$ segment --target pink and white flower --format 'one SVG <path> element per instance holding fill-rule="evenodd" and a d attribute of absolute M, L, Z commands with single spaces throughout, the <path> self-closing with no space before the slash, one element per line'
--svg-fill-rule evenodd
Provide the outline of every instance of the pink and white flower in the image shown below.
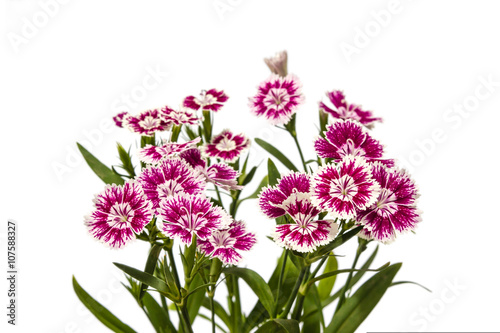
<path fill-rule="evenodd" d="M 259 205 L 264 214 L 270 218 L 276 218 L 288 214 L 292 219 L 294 223 L 277 225 L 273 233 L 273 239 L 279 245 L 289 249 L 301 252 L 312 252 L 319 246 L 327 244 L 333 240 L 338 231 L 338 225 L 329 220 L 321 220 L 313 221 L 314 217 L 318 215 L 321 211 L 311 202 L 311 175 L 296 172 L 282 177 L 276 187 L 265 187 L 259 196 Z"/>
<path fill-rule="evenodd" d="M 343 218 L 352 218 L 356 216 L 356 211 L 365 209 L 374 203 L 380 191 L 380 185 L 373 178 L 371 172 L 371 166 L 365 159 L 358 157 L 347 156 L 337 165 L 331 164 L 321 167 L 316 171 L 313 182 L 313 190 L 312 199 L 315 205 L 322 211 L 327 211 L 336 217 Z"/>
<path fill-rule="evenodd" d="M 156 109 L 141 112 L 139 115 L 135 116 L 130 115 L 126 116 L 123 120 L 123 127 L 127 128 L 131 131 L 139 134 L 143 136 L 153 136 L 155 132 L 168 130 L 171 126 L 171 123 L 166 121 L 161 117 L 160 112 Z"/>
<path fill-rule="evenodd" d="M 205 240 L 198 240 L 198 246 L 201 252 L 209 256 L 218 258 L 225 264 L 231 264 L 236 265 L 242 257 L 239 251 L 248 251 L 253 247 L 256 242 L 255 234 L 248 232 L 244 223 L 240 221 L 233 221 L 227 228 L 214 230 Z"/>
<path fill-rule="evenodd" d="M 181 194 L 162 199 L 159 206 L 158 215 L 162 218 L 156 223 L 162 233 L 171 238 L 179 238 L 185 244 L 190 244 L 194 235 L 200 240 L 205 240 L 218 229 L 225 228 L 230 223 L 228 215 L 219 206 L 213 206 L 209 199 L 204 196 Z"/>
<path fill-rule="evenodd" d="M 224 130 L 223 132 L 214 137 L 210 143 L 204 146 L 203 153 L 207 156 L 221 159 L 229 163 L 234 163 L 238 159 L 242 152 L 246 150 L 250 145 L 250 140 L 243 134 L 234 134 L 229 130 Z"/>
<path fill-rule="evenodd" d="M 324 132 L 325 138 L 320 137 L 315 141 L 314 146 L 319 157 L 333 159 L 336 163 L 347 156 L 359 157 L 363 157 L 369 162 L 380 161 L 390 167 L 394 165 L 394 161 L 389 159 L 382 159 L 383 153 L 383 146 L 376 140 L 371 137 L 367 132 L 358 122 L 349 120 L 341 120 L 327 126 L 327 131 Z"/>
<path fill-rule="evenodd" d="M 274 125 L 283 125 L 287 124 L 300 105 L 304 103 L 304 97 L 301 91 L 302 85 L 298 78 L 292 74 L 282 77 L 276 74 L 272 74 L 268 79 L 259 85 L 257 94 L 253 97 L 249 99 L 249 105 L 251 112 L 258 116 L 263 116 Z"/>
<path fill-rule="evenodd" d="M 202 139 L 199 137 L 185 143 L 168 142 L 161 146 L 146 145 L 146 146 L 138 151 L 138 156 L 140 160 L 145 163 L 152 164 L 156 164 L 160 162 L 163 158 L 171 156 L 174 154 L 181 153 L 186 150 L 190 149 L 196 145 Z"/>
<path fill-rule="evenodd" d="M 320 109 L 329 114 L 335 118 L 340 119 L 350 119 L 358 121 L 364 125 L 368 128 L 372 128 L 376 121 L 382 122 L 382 118 L 374 117 L 372 111 L 363 110 L 360 105 L 352 104 L 347 103 L 343 92 L 339 90 L 333 90 L 335 91 L 327 92 L 326 94 L 332 104 L 333 104 L 334 108 L 331 108 L 322 102 L 319 103 Z"/>
<path fill-rule="evenodd" d="M 150 166 L 144 169 L 137 179 L 143 188 L 146 196 L 152 203 L 155 210 L 159 208 L 159 204 L 161 200 L 170 197 L 181 194 L 189 194 L 196 195 L 201 194 L 205 191 L 206 183 L 204 177 L 198 171 L 193 169 L 184 161 L 178 158 L 163 159 L 157 166 Z"/>
<path fill-rule="evenodd" d="M 180 157 L 186 161 L 190 166 L 199 171 L 206 177 L 206 181 L 210 182 L 226 190 L 239 190 L 244 187 L 238 185 L 238 179 L 239 173 L 230 166 L 224 163 L 217 163 L 212 165 L 207 168 L 206 160 L 202 158 L 200 150 L 197 148 L 192 148 L 181 153 Z"/>
<path fill-rule="evenodd" d="M 370 205 L 363 210 L 358 211 L 357 218 L 357 222 L 365 226 L 364 237 L 371 239 L 373 238 L 385 243 L 393 241 L 398 233 L 414 230 L 421 219 L 419 212 L 416 207 L 416 200 L 418 196 L 417 186 L 407 173 L 403 170 L 395 169 L 390 169 L 380 163 L 375 163 L 372 171 L 373 177 L 380 185 L 381 190 L 374 203 Z"/>
<path fill-rule="evenodd" d="M 185 107 L 181 106 L 176 111 L 168 106 L 166 106 L 161 109 L 161 115 L 166 122 L 170 122 L 176 125 L 197 125 L 199 122 L 199 118 L 195 114 Z"/>
<path fill-rule="evenodd" d="M 116 125 L 117 126 L 121 128 L 123 127 L 123 124 L 124 118 L 128 116 L 128 112 L 122 112 L 113 117 L 113 119 Z"/>
<path fill-rule="evenodd" d="M 85 224 L 92 236 L 113 248 L 119 248 L 123 246 L 128 242 L 136 238 L 136 234 L 140 233 L 153 217 L 151 204 L 147 199 L 141 187 L 137 182 L 131 180 L 122 185 L 107 185 L 102 193 L 97 194 L 94 200 L 95 209 L 90 215 L 85 217 Z"/>
<path fill-rule="evenodd" d="M 219 91 L 215 89 L 211 89 L 207 91 L 202 91 L 200 97 L 190 96 L 186 97 L 183 104 L 186 107 L 194 110 L 198 110 L 200 109 L 209 111 L 218 112 L 222 108 L 223 104 L 228 100 L 228 96 L 223 91 Z"/>

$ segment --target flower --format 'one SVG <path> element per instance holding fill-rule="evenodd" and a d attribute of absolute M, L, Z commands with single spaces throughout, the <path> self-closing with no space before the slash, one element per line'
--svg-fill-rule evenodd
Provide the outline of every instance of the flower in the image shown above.
<path fill-rule="evenodd" d="M 371 165 L 367 163 L 365 159 L 358 157 L 346 156 L 338 165 L 328 164 L 318 169 L 315 174 L 312 184 L 313 190 L 312 199 L 314 204 L 321 210 L 325 210 L 336 217 L 345 218 L 354 218 L 357 210 L 362 210 L 374 203 L 379 193 L 380 185 L 372 178 L 371 171 Z"/>
<path fill-rule="evenodd" d="M 150 166 L 144 169 L 137 179 L 143 188 L 147 197 L 152 203 L 155 210 L 159 208 L 159 203 L 162 199 L 183 193 L 197 195 L 204 192 L 206 184 L 203 176 L 198 171 L 193 169 L 184 161 L 178 158 L 169 158 L 163 160 L 156 166 Z"/>
<path fill-rule="evenodd" d="M 238 180 L 239 173 L 230 166 L 224 163 L 217 163 L 212 165 L 207 168 L 207 163 L 201 156 L 201 151 L 197 148 L 192 148 L 181 153 L 179 156 L 187 162 L 192 167 L 200 171 L 205 176 L 206 180 L 226 190 L 239 190 L 244 188 L 238 185 Z"/>
<path fill-rule="evenodd" d="M 129 112 L 122 112 L 113 117 L 113 119 L 116 125 L 117 126 L 121 128 L 123 127 L 123 122 L 125 117 L 127 117 L 128 113 Z"/>
<path fill-rule="evenodd" d="M 421 219 L 419 212 L 416 207 L 416 200 L 418 196 L 417 186 L 407 173 L 403 170 L 393 168 L 393 170 L 380 163 L 375 163 L 372 171 L 373 177 L 380 185 L 381 190 L 374 203 L 366 207 L 366 209 L 358 211 L 357 218 L 357 222 L 365 226 L 364 233 L 365 238 L 373 238 L 385 243 L 393 241 L 398 233 L 414 230 Z"/>
<path fill-rule="evenodd" d="M 320 137 L 315 141 L 314 146 L 319 157 L 332 159 L 336 162 L 347 156 L 358 156 L 363 157 L 369 162 L 380 161 L 390 167 L 394 165 L 394 161 L 389 159 L 381 159 L 383 152 L 383 146 L 376 140 L 371 137 L 362 127 L 358 122 L 350 120 L 341 120 L 327 126 L 327 131 L 324 132 L 325 138 Z"/>
<path fill-rule="evenodd" d="M 144 136 L 153 136 L 156 131 L 164 131 L 170 129 L 171 123 L 166 121 L 162 119 L 158 110 L 154 109 L 141 112 L 138 116 L 133 116 L 129 115 L 123 119 L 123 126 L 127 128 L 132 132 L 140 134 Z"/>
<path fill-rule="evenodd" d="M 284 78 L 287 74 L 287 53 L 286 51 L 282 51 L 277 53 L 273 57 L 265 58 L 264 61 L 272 73 L 276 74 Z"/>
<path fill-rule="evenodd" d="M 135 234 L 140 233 L 143 229 L 151 220 L 153 215 L 151 203 L 146 198 L 142 189 L 138 183 L 132 180 L 128 180 L 124 185 L 107 185 L 102 193 L 97 194 L 94 200 L 95 209 L 91 215 L 85 217 L 85 224 L 92 236 L 113 248 L 120 248 L 136 237 Z"/>
<path fill-rule="evenodd" d="M 190 125 L 194 125 L 198 124 L 199 118 L 188 109 L 185 107 L 179 107 L 179 109 L 175 110 L 167 106 L 166 106 L 161 109 L 161 115 L 165 121 L 170 122 L 176 125 L 180 125 L 185 124 Z"/>
<path fill-rule="evenodd" d="M 225 130 L 213 138 L 211 142 L 204 147 L 203 152 L 206 156 L 218 158 L 230 163 L 234 163 L 238 158 L 242 152 L 250 146 L 250 141 L 245 135 L 241 134 L 234 134 L 229 130 Z"/>
<path fill-rule="evenodd" d="M 343 92 L 339 90 L 334 90 L 326 93 L 327 96 L 336 109 L 337 110 L 332 109 L 322 102 L 319 103 L 320 109 L 329 114 L 335 118 L 340 119 L 352 119 L 358 121 L 364 125 L 368 128 L 372 128 L 376 121 L 382 122 L 382 118 L 374 117 L 372 111 L 362 110 L 361 106 L 353 104 L 349 104 L 345 101 L 345 97 Z"/>
<path fill-rule="evenodd" d="M 185 143 L 168 142 L 161 146 L 146 145 L 146 146 L 138 151 L 138 156 L 140 160 L 145 163 L 154 164 L 158 163 L 162 158 L 170 156 L 176 153 L 180 153 L 186 150 L 190 149 L 198 143 L 202 139 L 199 137 Z"/>
<path fill-rule="evenodd" d="M 182 194 L 180 195 L 172 196 L 162 199 L 159 206 L 158 214 L 161 218 L 157 224 L 162 233 L 171 238 L 178 237 L 184 243 L 190 245 L 194 234 L 200 240 L 206 240 L 216 229 L 227 227 L 229 217 L 219 206 L 212 206 L 212 203 L 204 196 Z"/>
<path fill-rule="evenodd" d="M 225 264 L 231 264 L 236 265 L 242 257 L 238 251 L 249 251 L 256 242 L 255 234 L 246 231 L 245 224 L 241 221 L 233 221 L 227 228 L 215 230 L 204 240 L 198 240 L 198 246 L 201 252 L 209 256 L 218 258 Z"/>
<path fill-rule="evenodd" d="M 223 104 L 227 101 L 229 97 L 223 91 L 219 91 L 215 89 L 211 89 L 207 91 L 202 91 L 199 98 L 193 96 L 189 96 L 185 98 L 183 105 L 188 108 L 195 110 L 199 110 L 201 108 L 204 110 L 218 112 L 222 108 Z"/>
<path fill-rule="evenodd" d="M 284 125 L 288 123 L 293 115 L 304 101 L 304 97 L 301 91 L 301 84 L 298 78 L 294 75 L 290 74 L 285 77 L 281 77 L 276 74 L 272 74 L 268 79 L 259 85 L 257 94 L 253 97 L 249 99 L 249 105 L 251 112 L 258 116 L 264 115 L 264 117 L 274 125 Z"/>
<path fill-rule="evenodd" d="M 338 231 L 338 225 L 329 220 L 323 220 L 313 221 L 313 218 L 321 212 L 311 201 L 311 176 L 305 173 L 296 172 L 285 176 L 279 181 L 276 187 L 265 187 L 259 196 L 259 205 L 264 214 L 270 218 L 276 218 L 288 214 L 292 219 L 294 223 L 277 225 L 273 233 L 273 239 L 279 245 L 289 249 L 301 252 L 312 252 L 319 246 L 324 245 L 333 240 Z"/>

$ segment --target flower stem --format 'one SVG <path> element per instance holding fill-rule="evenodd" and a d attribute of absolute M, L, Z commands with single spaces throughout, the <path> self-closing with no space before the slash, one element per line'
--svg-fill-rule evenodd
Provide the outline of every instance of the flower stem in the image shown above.
<path fill-rule="evenodd" d="M 292 291 L 288 300 L 285 308 L 282 313 L 277 317 L 279 318 L 286 318 L 289 312 L 296 297 L 301 284 L 303 280 L 308 267 L 307 266 L 302 268 L 300 272 L 295 285 Z"/>
<path fill-rule="evenodd" d="M 184 324 L 186 331 L 186 333 L 194 333 L 190 323 L 189 314 L 187 308 L 187 304 L 183 304 L 181 307 L 182 321 Z"/>
<path fill-rule="evenodd" d="M 306 165 L 302 150 L 301 149 L 300 145 L 298 141 L 297 134 L 295 133 L 290 132 L 290 134 L 293 138 L 298 150 L 301 160 L 303 167 L 305 172 L 307 172 L 307 165 Z"/>
<path fill-rule="evenodd" d="M 278 282 L 276 298 L 276 302 L 273 315 L 273 318 L 277 316 L 278 308 L 279 307 L 280 293 L 282 285 L 283 278 L 288 256 L 288 250 L 285 249 L 283 262 L 282 265 L 280 273 Z"/>

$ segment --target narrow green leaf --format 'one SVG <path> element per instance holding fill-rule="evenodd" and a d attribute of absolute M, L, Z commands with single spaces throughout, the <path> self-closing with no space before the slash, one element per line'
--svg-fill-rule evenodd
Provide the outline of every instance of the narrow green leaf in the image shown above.
<path fill-rule="evenodd" d="M 277 159 L 285 166 L 290 170 L 294 171 L 298 171 L 298 170 L 288 158 L 276 148 L 274 146 L 267 142 L 259 138 L 255 138 L 256 143 L 258 144 L 264 149 Z"/>
<path fill-rule="evenodd" d="M 327 299 L 330 295 L 336 280 L 336 274 L 332 277 L 325 279 L 321 280 L 318 285 L 318 291 L 320 299 L 323 300 Z M 330 255 L 327 260 L 325 267 L 323 271 L 323 274 L 338 270 L 338 261 L 334 255 Z"/>
<path fill-rule="evenodd" d="M 260 327 L 255 333 L 300 333 L 299 322 L 295 320 L 291 319 L 272 319 Z"/>
<path fill-rule="evenodd" d="M 257 188 L 253 194 L 240 200 L 240 202 L 250 199 L 256 199 L 262 190 L 262 188 L 268 185 L 268 175 L 265 175 Z"/>
<path fill-rule="evenodd" d="M 199 136 L 193 131 L 193 129 L 189 126 L 185 126 L 183 127 L 186 133 L 190 140 L 193 140 Z"/>
<path fill-rule="evenodd" d="M 274 299 L 273 294 L 269 286 L 265 281 L 259 274 L 252 270 L 247 268 L 233 267 L 223 269 L 224 274 L 231 274 L 243 279 L 248 285 L 259 299 L 264 307 L 268 312 L 270 316 L 272 316 L 274 305 Z"/>
<path fill-rule="evenodd" d="M 422 288 L 427 291 L 432 293 L 432 291 L 426 287 L 418 283 L 411 281 L 396 281 L 398 282 L 393 282 L 390 287 L 403 284 L 413 284 L 418 286 Z"/>
<path fill-rule="evenodd" d="M 278 182 L 278 180 L 281 176 L 273 161 L 270 159 L 268 159 L 268 184 L 269 186 L 273 186 L 277 184 Z"/>
<path fill-rule="evenodd" d="M 154 272 L 157 265 L 159 255 L 162 249 L 162 246 L 158 244 L 154 244 L 150 249 L 147 261 L 145 267 L 144 272 L 153 275 Z M 139 297 L 141 300 L 144 295 L 146 291 L 147 287 L 147 285 L 143 283 L 141 283 L 141 289 Z"/>
<path fill-rule="evenodd" d="M 124 184 L 124 180 L 119 176 L 114 173 L 111 169 L 106 166 L 96 158 L 81 145 L 77 143 L 78 148 L 87 163 L 97 176 L 103 180 L 107 184 L 116 184 L 120 185 Z"/>
<path fill-rule="evenodd" d="M 174 333 L 176 332 L 175 328 L 169 318 L 169 315 L 165 309 L 159 305 L 157 301 L 148 293 L 146 292 L 143 297 L 142 301 L 144 306 L 146 310 L 147 315 L 150 321 L 157 332 Z"/>
<path fill-rule="evenodd" d="M 108 310 L 104 307 L 98 302 L 89 295 L 78 283 L 73 275 L 73 287 L 76 294 L 80 300 L 89 310 L 93 315 L 107 327 L 111 329 L 112 331 L 120 333 L 135 333 L 135 331 L 127 325 L 121 321 Z"/>
<path fill-rule="evenodd" d="M 253 178 L 257 169 L 257 166 L 253 166 L 249 173 L 245 175 L 244 179 L 242 180 L 240 185 L 247 185 Z"/>
<path fill-rule="evenodd" d="M 132 163 L 130 152 L 130 148 L 127 152 L 120 143 L 117 143 L 117 147 L 119 155 L 119 157 L 122 163 L 121 168 L 125 170 L 131 178 L 135 178 L 135 169 Z"/>
<path fill-rule="evenodd" d="M 339 310 L 334 315 L 331 322 L 326 328 L 325 333 L 353 333 L 366 318 L 377 304 L 390 286 L 395 276 L 401 267 L 402 263 L 397 263 L 378 273 L 373 276 L 360 287 L 352 296 L 348 298 Z"/>
<path fill-rule="evenodd" d="M 337 247 L 341 246 L 343 244 L 353 237 L 357 235 L 363 228 L 363 226 L 358 226 L 340 236 L 335 238 L 334 241 L 325 246 L 318 249 L 317 254 L 317 255 L 321 256 L 326 254 L 330 252 Z"/>
<path fill-rule="evenodd" d="M 189 296 L 187 300 L 187 307 L 191 324 L 193 323 L 197 316 L 200 308 L 202 304 L 203 299 L 205 296 L 205 292 L 199 287 L 203 285 L 203 281 L 198 273 L 197 274 L 192 281 L 188 291 L 189 293 L 193 292 Z"/>
<path fill-rule="evenodd" d="M 325 279 L 335 276 L 341 273 L 348 273 L 360 271 L 359 269 L 342 269 L 340 270 L 332 271 L 324 274 L 308 281 L 308 285 L 311 285 L 316 282 Z M 380 271 L 386 269 L 390 264 L 389 262 L 376 269 L 367 269 L 364 271 Z"/>
<path fill-rule="evenodd" d="M 123 264 L 117 263 L 112 263 L 126 273 L 137 280 L 157 290 L 162 293 L 166 294 L 170 294 L 170 290 L 165 282 L 150 274 Z"/>

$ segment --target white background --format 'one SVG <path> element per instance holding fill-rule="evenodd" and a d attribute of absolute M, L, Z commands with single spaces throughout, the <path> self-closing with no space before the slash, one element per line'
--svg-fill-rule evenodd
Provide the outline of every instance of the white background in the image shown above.
<path fill-rule="evenodd" d="M 289 71 L 299 75 L 307 101 L 298 112 L 299 138 L 309 159 L 313 157 L 312 143 L 316 133 L 317 105 L 327 90 L 344 89 L 348 100 L 360 104 L 384 118 L 384 123 L 376 125 L 372 135 L 386 145 L 388 155 L 406 162 L 421 190 L 419 208 L 425 213 L 416 235 L 404 235 L 391 245 L 381 246 L 376 264 L 404 261 L 396 280 L 414 280 L 433 290 L 432 294 L 410 284 L 391 288 L 358 331 L 499 331 L 498 240 L 500 229 L 497 206 L 499 201 L 498 130 L 500 99 L 499 7 L 495 1 L 401 1 L 392 6 L 391 1 L 266 1 L 262 0 L 148 1 L 42 1 L 10 0 L 3 5 L 5 19 L 2 24 L 1 167 L 2 186 L 0 205 L 2 253 L 6 253 L 6 221 L 10 218 L 18 221 L 18 327 L 6 325 L 6 278 L 0 278 L 1 331 L 15 332 L 104 332 L 108 331 L 85 312 L 73 292 L 71 282 L 72 275 L 115 314 L 139 332 L 153 332 L 146 318 L 118 282 L 123 278 L 111 262 L 143 267 L 148 249 L 138 241 L 121 250 L 111 251 L 89 237 L 83 225 L 83 216 L 91 211 L 93 195 L 103 189 L 103 184 L 78 157 L 75 142 L 87 141 L 87 148 L 107 164 L 118 164 L 115 142 L 135 148 L 135 134 L 101 123 L 126 107 L 124 97 L 136 93 L 128 110 L 133 113 L 167 104 L 176 107 L 184 97 L 212 87 L 225 90 L 231 99 L 215 119 L 215 133 L 226 127 L 271 141 L 300 164 L 290 137 L 250 114 L 246 102 L 269 72 L 261 59 L 286 48 L 289 55 Z M 242 264 L 269 277 L 280 250 L 265 238 L 273 224 L 257 211 L 255 201 L 246 203 L 239 215 L 258 234 L 259 242 Z M 354 244 L 338 250 L 342 267 L 351 265 Z M 268 156 L 254 144 L 251 163 L 258 164 Z M 142 82 L 155 70 L 161 73 L 145 90 Z M 247 312 L 256 300 L 251 296 L 244 296 L 244 307 Z M 196 332 L 206 332 L 207 323 L 197 318 Z M 6 266 L 6 254 L 1 254 L 1 268 Z M 341 48 L 357 48 L 348 56 Z M 461 115 L 452 109 L 457 106 L 465 110 Z M 247 193 L 253 192 L 257 181 Z"/>

